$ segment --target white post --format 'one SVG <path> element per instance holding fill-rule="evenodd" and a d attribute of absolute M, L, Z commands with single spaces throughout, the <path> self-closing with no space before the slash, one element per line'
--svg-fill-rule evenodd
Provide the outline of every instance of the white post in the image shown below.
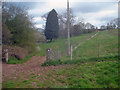
<path fill-rule="evenodd" d="M 6 49 L 5 58 L 7 64 L 8 62 L 8 49 Z"/>
<path fill-rule="evenodd" d="M 71 61 L 72 59 L 72 44 L 71 46 Z"/>

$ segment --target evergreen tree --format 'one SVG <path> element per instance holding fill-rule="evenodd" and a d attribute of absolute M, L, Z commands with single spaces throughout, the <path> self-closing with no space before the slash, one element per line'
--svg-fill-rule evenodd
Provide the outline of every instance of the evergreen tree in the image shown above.
<path fill-rule="evenodd" d="M 54 8 L 53 10 L 49 12 L 47 19 L 45 30 L 45 33 L 46 39 L 52 41 L 53 38 L 58 38 L 58 33 L 59 27 L 58 20 L 57 13 Z"/>

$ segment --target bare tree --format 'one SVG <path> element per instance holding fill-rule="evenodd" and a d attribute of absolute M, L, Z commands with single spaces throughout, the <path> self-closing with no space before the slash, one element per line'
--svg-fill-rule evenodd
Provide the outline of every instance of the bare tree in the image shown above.
<path fill-rule="evenodd" d="M 75 21 L 75 16 L 72 9 L 70 7 L 69 12 L 70 25 L 73 25 Z M 65 25 L 67 22 L 67 12 L 65 12 L 63 13 L 58 15 L 58 17 Z"/>
<path fill-rule="evenodd" d="M 87 29 L 92 29 L 92 24 L 88 23 L 87 22 L 85 26 L 86 28 Z"/>
<path fill-rule="evenodd" d="M 44 21 L 48 20 L 47 19 L 48 13 L 50 12 L 45 13 L 45 14 L 41 16 Z"/>
<path fill-rule="evenodd" d="M 58 14 L 59 24 L 59 36 L 66 37 L 67 35 L 66 28 L 67 30 L 67 12 L 65 12 L 61 14 Z M 70 36 L 72 36 L 72 32 L 75 20 L 75 17 L 73 12 L 71 8 L 69 11 L 69 18 L 70 26 L 69 24 L 70 28 Z"/>
<path fill-rule="evenodd" d="M 110 23 L 113 29 L 116 29 L 118 26 L 118 18 L 116 18 L 112 20 L 111 19 Z"/>
<path fill-rule="evenodd" d="M 102 29 L 106 29 L 108 28 L 104 25 L 103 25 L 99 28 Z"/>

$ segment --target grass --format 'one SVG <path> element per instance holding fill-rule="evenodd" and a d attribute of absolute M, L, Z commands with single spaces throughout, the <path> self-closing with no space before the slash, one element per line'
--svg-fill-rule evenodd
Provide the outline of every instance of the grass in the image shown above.
<path fill-rule="evenodd" d="M 49 48 L 58 50 L 62 53 L 66 53 L 67 49 L 67 39 L 63 38 L 59 39 L 54 40 L 52 43 L 46 43 L 40 44 L 40 53 L 39 51 L 38 55 L 43 56 L 47 55 L 46 54 L 46 49 Z M 81 40 L 81 42 L 92 35 L 96 34 L 94 33 L 88 33 L 90 34 L 86 34 L 79 36 L 73 37 L 70 39 L 71 43 L 71 45 L 77 43 L 79 41 L 80 42 Z"/>
<path fill-rule="evenodd" d="M 100 62 L 109 61 L 113 60 L 111 61 L 118 60 L 118 55 L 114 56 L 110 56 L 97 58 L 98 57 L 90 58 L 81 58 L 78 60 L 54 60 L 48 61 L 41 65 L 44 66 L 54 66 L 59 65 L 72 64 L 79 64 L 87 62 L 97 62 L 95 61 Z"/>
<path fill-rule="evenodd" d="M 60 83 L 65 82 L 66 86 L 69 88 L 112 88 L 110 87 L 114 88 L 118 88 L 118 61 L 104 61 L 106 62 L 102 62 L 96 63 L 98 62 L 90 63 L 86 63 L 88 62 L 78 65 L 74 65 L 69 68 L 64 68 L 57 72 L 59 77 L 61 75 L 66 78 L 64 79 L 60 78 L 60 80 L 63 80 L 59 82 L 62 82 Z"/>
<path fill-rule="evenodd" d="M 83 58 L 81 59 L 86 58 L 93 58 L 98 56 L 98 44 L 100 41 L 100 56 L 103 57 L 109 56 L 113 56 L 117 54 L 118 54 L 118 38 L 117 36 L 118 30 L 114 30 L 109 31 L 105 31 L 99 32 L 99 34 L 95 37 L 94 38 L 89 40 L 85 42 L 80 46 L 76 49 L 78 50 L 73 51 L 73 60 L 77 60 Z M 36 52 L 33 54 L 28 56 L 23 60 L 18 60 L 15 58 L 9 58 L 9 60 L 8 64 L 16 64 L 23 63 L 27 61 L 33 56 L 35 55 L 44 56 L 46 55 L 46 50 L 47 48 L 51 48 L 53 50 L 59 50 L 62 56 L 65 56 L 60 58 L 62 59 L 60 60 L 68 60 L 71 58 L 69 57 L 68 57 L 66 53 L 67 53 L 67 39 L 56 39 L 55 41 L 54 39 L 52 43 L 47 43 L 39 44 L 40 48 L 40 51 Z M 79 36 L 73 37 L 70 39 L 71 43 L 71 45 L 72 45 L 78 42 L 82 42 L 86 40 L 86 38 L 87 38 L 95 34 L 96 33 L 88 33 L 90 34 L 86 34 Z"/>
<path fill-rule="evenodd" d="M 29 59 L 37 54 L 35 53 L 30 55 L 29 55 L 24 59 L 18 60 L 17 58 L 11 57 L 8 59 L 8 63 L 6 64 L 21 64 L 27 62 L 29 60 L 31 60 Z"/>
<path fill-rule="evenodd" d="M 26 77 L 31 77 L 26 80 L 24 79 L 20 79 L 20 76 L 18 80 L 10 80 L 3 82 L 3 88 L 17 88 L 15 87 L 22 88 L 31 88 L 35 87 L 44 88 L 120 88 L 118 82 L 119 84 L 119 74 L 118 70 L 120 67 L 119 68 L 118 51 L 118 35 L 117 37 L 118 30 L 113 30 L 109 31 L 105 31 L 99 32 L 99 34 L 93 38 L 85 42 L 81 45 L 74 51 L 73 52 L 73 59 L 71 62 L 70 57 L 67 56 L 63 57 L 59 60 L 52 60 L 43 64 L 43 66 L 47 66 L 54 65 L 54 66 L 62 64 L 63 65 L 65 66 L 45 71 L 44 72 L 44 74 L 40 74 L 43 73 L 40 69 L 39 71 L 39 74 L 36 74 L 32 72 Z M 64 51 L 66 48 L 66 39 L 57 39 L 59 40 L 54 40 L 54 42 L 52 43 L 48 43 L 40 44 L 40 52 L 37 53 L 37 55 L 45 56 L 45 52 L 46 48 L 61 48 L 61 52 L 65 52 Z M 73 44 L 79 41 L 85 40 L 85 38 L 89 37 L 89 34 L 87 34 L 80 36 L 71 38 L 71 44 Z M 100 41 L 100 58 L 98 58 L 98 44 Z M 91 33 L 91 35 L 93 34 L 95 33 Z M 47 67 L 42 67 L 45 68 Z"/>
<path fill-rule="evenodd" d="M 47 48 L 51 48 L 53 50 L 59 50 L 61 54 L 65 55 L 66 57 L 67 45 L 67 39 L 63 38 L 54 40 L 53 41 L 52 43 L 45 43 L 39 44 L 40 48 L 40 51 L 38 51 L 32 54 L 27 56 L 26 58 L 22 60 L 18 60 L 17 58 L 11 58 L 13 57 L 9 58 L 8 63 L 9 64 L 21 64 L 26 62 L 27 61 L 33 56 L 37 55 L 42 56 L 46 56 L 46 50 Z M 85 34 L 80 36 L 74 37 L 71 38 L 71 44 L 74 44 L 78 42 L 78 41 L 82 41 L 81 42 L 92 35 L 96 33 L 88 33 L 90 34 Z"/>
<path fill-rule="evenodd" d="M 100 56 L 105 56 L 112 55 L 110 56 L 117 54 L 118 54 L 118 38 L 116 34 L 116 36 L 109 34 L 109 31 L 102 31 L 104 32 L 99 32 L 99 34 L 95 37 L 87 41 L 79 47 L 78 48 L 77 50 L 73 52 L 73 56 L 75 56 L 72 58 L 76 58 L 74 59 L 81 57 L 92 57 L 90 56 L 94 57 L 97 57 L 98 55 L 98 43 L 100 43 Z"/>
<path fill-rule="evenodd" d="M 112 61 L 96 62 L 87 62 L 80 64 L 68 65 L 70 66 L 60 68 L 58 69 L 54 69 L 44 73 L 46 74 L 44 75 L 36 75 L 32 73 L 28 76 L 32 77 L 27 80 L 24 80 L 20 79 L 16 81 L 14 81 L 10 80 L 3 83 L 3 87 L 10 88 L 16 88 L 14 87 L 23 88 L 32 88 L 36 86 L 40 88 L 118 88 L 118 60 L 114 60 L 116 61 Z M 35 82 L 35 86 L 34 84 Z"/>
<path fill-rule="evenodd" d="M 108 30 L 100 32 L 99 31 L 98 35 L 91 39 L 87 41 L 80 45 L 77 49 L 73 51 L 73 59 L 74 60 L 70 61 L 70 57 L 66 56 L 61 58 L 61 60 L 60 61 L 56 60 L 51 61 L 47 62 L 44 63 L 43 66 L 48 65 L 46 66 L 54 65 L 67 64 L 71 63 L 71 64 L 82 62 L 84 61 L 85 62 L 89 60 L 89 61 L 98 60 L 98 43 L 100 43 L 100 59 L 111 60 L 111 58 L 118 59 L 118 35 L 117 37 L 118 30 L 113 30 L 107 31 Z M 76 41 L 77 40 L 75 39 L 79 37 L 74 37 L 75 38 L 71 38 L 71 42 L 72 40 Z M 83 36 L 79 36 L 82 37 L 83 39 Z M 115 57 L 117 57 L 117 58 L 113 58 Z M 71 43 L 73 43 L 72 41 Z"/>

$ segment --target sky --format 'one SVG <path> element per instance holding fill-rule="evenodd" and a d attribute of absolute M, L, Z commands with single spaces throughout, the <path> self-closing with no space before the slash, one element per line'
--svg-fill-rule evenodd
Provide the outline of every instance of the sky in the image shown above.
<path fill-rule="evenodd" d="M 69 0 L 70 4 L 70 8 L 72 8 L 73 13 L 76 18 L 76 21 L 80 21 L 78 20 L 83 19 L 85 23 L 88 22 L 92 24 L 97 27 L 100 27 L 102 25 L 106 25 L 107 23 L 108 22 L 113 19 L 118 17 L 118 1 L 120 0 Z M 53 9 L 54 8 L 57 12 L 59 14 L 64 13 L 66 11 L 67 7 L 67 0 L 7 0 L 5 1 L 14 2 L 21 2 L 23 3 L 19 3 L 22 5 L 29 8 L 28 10 L 28 14 L 32 15 L 34 18 L 33 17 L 33 22 L 37 24 L 34 25 L 38 28 L 44 28 L 46 21 L 45 21 L 40 17 L 43 15 L 47 13 Z"/>

